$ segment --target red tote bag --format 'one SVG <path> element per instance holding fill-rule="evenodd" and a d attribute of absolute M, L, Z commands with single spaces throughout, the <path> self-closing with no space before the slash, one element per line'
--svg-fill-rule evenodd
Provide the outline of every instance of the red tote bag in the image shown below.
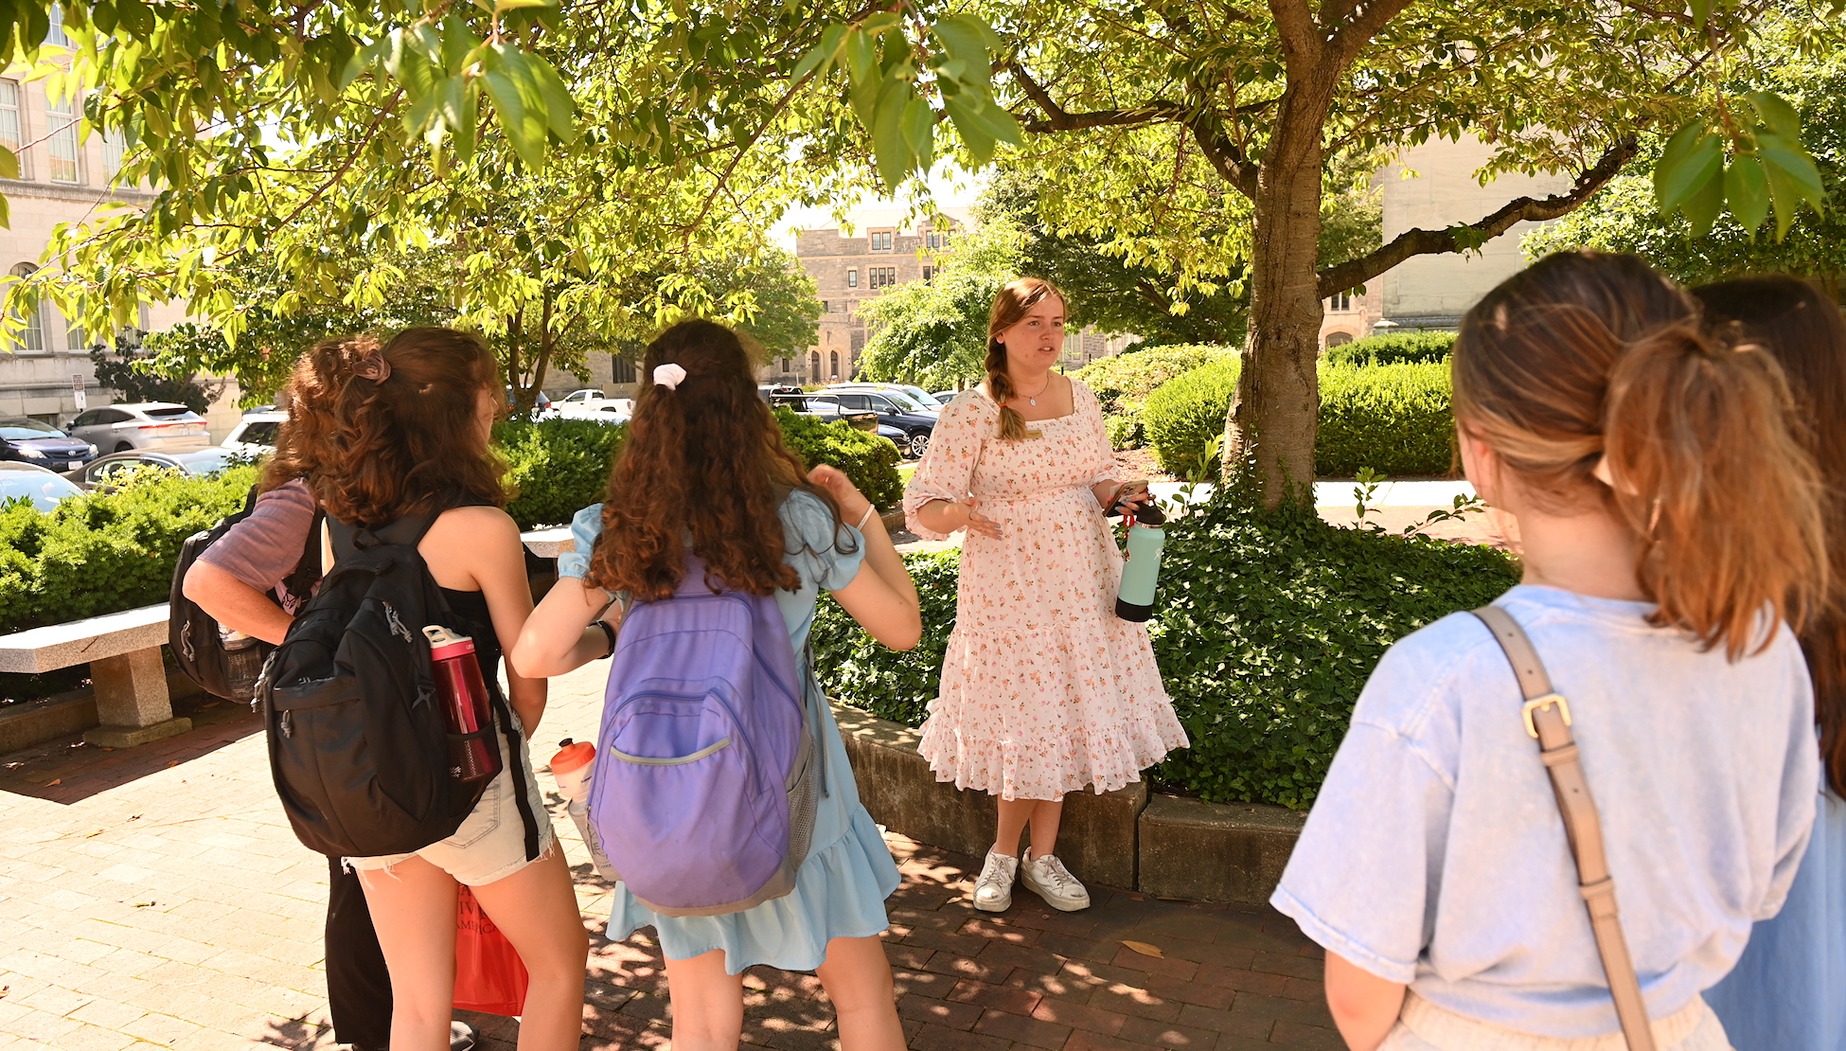
<path fill-rule="evenodd" d="M 486 914 L 469 888 L 464 885 L 459 888 L 457 918 L 454 1006 L 460 1009 L 510 1016 L 521 1015 L 529 981 L 528 972 L 511 943 Z"/>

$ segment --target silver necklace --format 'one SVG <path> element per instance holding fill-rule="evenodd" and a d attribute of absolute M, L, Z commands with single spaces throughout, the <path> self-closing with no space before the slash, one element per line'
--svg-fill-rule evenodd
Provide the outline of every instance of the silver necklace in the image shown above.
<path fill-rule="evenodd" d="M 1045 394 L 1050 384 L 1053 374 L 1048 374 L 1046 381 L 1037 394 L 1026 396 L 1030 406 L 1036 407 L 1037 403 L 1037 398 Z"/>

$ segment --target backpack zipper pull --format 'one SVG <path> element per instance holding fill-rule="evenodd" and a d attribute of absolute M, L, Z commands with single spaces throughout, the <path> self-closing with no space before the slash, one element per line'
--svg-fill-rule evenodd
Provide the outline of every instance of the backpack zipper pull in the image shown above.
<path fill-rule="evenodd" d="M 283 711 L 281 715 L 279 724 L 281 733 L 285 738 L 292 737 L 292 712 L 288 711 Z"/>

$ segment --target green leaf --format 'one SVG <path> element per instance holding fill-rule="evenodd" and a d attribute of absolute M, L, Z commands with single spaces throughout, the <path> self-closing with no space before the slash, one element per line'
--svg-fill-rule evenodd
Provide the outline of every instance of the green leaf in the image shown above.
<path fill-rule="evenodd" d="M 1766 91 L 1753 91 L 1744 96 L 1755 110 L 1764 125 L 1777 135 L 1793 141 L 1800 141 L 1801 118 L 1793 106 L 1776 94 Z"/>
<path fill-rule="evenodd" d="M 493 0 L 492 9 L 498 12 L 520 9 L 541 8 L 558 8 L 558 0 Z"/>
<path fill-rule="evenodd" d="M 526 67 L 544 108 L 544 112 L 548 129 L 565 143 L 573 142 L 576 134 L 575 119 L 575 101 L 554 66 L 540 55 L 527 55 Z"/>
<path fill-rule="evenodd" d="M 1714 0 L 1689 0 L 1689 10 L 1693 17 L 1696 29 L 1703 30 L 1712 12 Z"/>
<path fill-rule="evenodd" d="M 1753 155 L 1742 155 L 1735 158 L 1726 170 L 1724 178 L 1724 194 L 1730 209 L 1737 220 L 1752 237 L 1767 215 L 1770 205 L 1769 191 L 1765 173 L 1759 158 Z"/>
<path fill-rule="evenodd" d="M 541 135 L 535 142 L 527 132 L 529 125 L 524 96 L 514 78 L 502 69 L 490 69 L 482 78 L 498 115 L 499 121 L 516 153 L 527 166 L 536 170 L 543 167 L 545 144 Z"/>
<path fill-rule="evenodd" d="M 1807 202 L 1819 213 L 1825 200 L 1817 167 L 1807 154 L 1773 136 L 1761 134 L 1758 138 L 1758 152 L 1766 178 L 1776 220 L 1776 239 L 1782 240 L 1797 217 L 1801 203 Z"/>
<path fill-rule="evenodd" d="M 20 178 L 20 163 L 18 155 L 12 150 L 0 145 L 0 178 L 15 179 Z"/>
<path fill-rule="evenodd" d="M 874 154 L 880 175 L 887 189 L 894 190 L 916 168 L 916 154 L 906 136 L 902 101 L 911 89 L 907 81 L 893 78 L 885 81 L 875 104 L 875 119 L 870 129 Z"/>
<path fill-rule="evenodd" d="M 877 59 L 874 36 L 855 26 L 844 39 L 844 48 L 848 74 L 852 83 L 856 86 L 870 79 L 875 73 Z"/>
<path fill-rule="evenodd" d="M 1691 225 L 1693 238 L 1701 238 L 1708 235 L 1724 207 L 1726 192 L 1725 183 L 1722 177 L 1715 175 L 1710 178 L 1681 206 Z"/>
<path fill-rule="evenodd" d="M 1719 175 L 1722 167 L 1722 145 L 1718 136 L 1704 122 L 1694 121 L 1681 128 L 1669 139 L 1655 172 L 1655 190 L 1658 207 L 1663 215 L 1668 215 Z"/>

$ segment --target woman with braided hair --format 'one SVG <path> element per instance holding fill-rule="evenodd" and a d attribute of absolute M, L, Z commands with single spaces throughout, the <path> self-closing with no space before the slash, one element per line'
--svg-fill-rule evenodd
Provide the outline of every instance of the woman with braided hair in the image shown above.
<path fill-rule="evenodd" d="M 1055 908 L 1071 912 L 1089 906 L 1089 893 L 1054 854 L 1064 795 L 1087 786 L 1099 793 L 1121 788 L 1187 740 L 1162 685 L 1145 626 L 1120 620 L 1113 612 L 1123 563 L 1107 518 L 1113 509 L 1132 510 L 1149 499 L 1144 483 L 1120 484 L 1097 399 L 1083 384 L 1054 372 L 1064 341 L 1065 301 L 1047 281 L 1025 277 L 1002 288 L 990 314 L 986 381 L 945 408 L 904 499 L 908 527 L 920 536 L 939 539 L 964 529 L 956 623 L 948 645 L 938 697 L 930 704 L 919 747 L 939 779 L 998 797 L 997 833 L 973 892 L 974 908 L 995 913 L 1009 908 L 1015 876 Z M 1029 825 L 1031 845 L 1022 865 L 1017 851 Z"/>

